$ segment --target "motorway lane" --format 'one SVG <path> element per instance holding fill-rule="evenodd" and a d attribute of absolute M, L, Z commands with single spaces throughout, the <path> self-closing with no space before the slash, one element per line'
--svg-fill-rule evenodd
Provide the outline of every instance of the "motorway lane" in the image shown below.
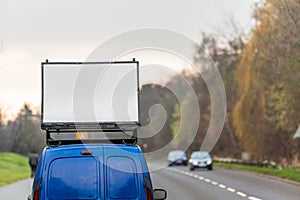
<path fill-rule="evenodd" d="M 263 197 L 260 199 L 267 199 L 274 200 L 278 199 L 285 200 L 300 200 L 300 187 L 277 180 L 269 179 L 258 175 L 254 173 L 245 172 L 239 171 L 228 170 L 220 168 L 217 168 L 214 172 L 209 174 L 209 178 L 213 180 L 219 180 L 231 187 L 235 188 L 244 192 L 258 197 Z"/>
<path fill-rule="evenodd" d="M 235 200 L 237 199 L 244 200 L 300 200 L 300 187 L 275 180 L 268 179 L 251 173 L 239 171 L 234 171 L 221 168 L 216 168 L 212 171 L 201 170 L 189 171 L 187 167 L 178 166 L 176 167 L 168 167 L 151 173 L 152 175 L 153 183 L 155 188 L 165 188 L 168 192 L 168 199 L 175 200 L 185 199 L 192 200 Z"/>
<path fill-rule="evenodd" d="M 168 170 L 164 169 L 158 171 L 152 172 L 152 179 L 154 188 L 162 188 L 167 190 L 168 194 L 168 200 L 227 200 L 225 199 L 232 200 L 237 200 L 241 199 L 238 196 L 228 192 L 225 190 L 221 190 L 212 185 L 208 184 L 207 183 L 180 173 L 178 173 Z"/>
<path fill-rule="evenodd" d="M 26 200 L 31 191 L 31 187 L 33 180 L 34 179 L 27 179 L 2 187 L 0 187 L 0 200 Z"/>

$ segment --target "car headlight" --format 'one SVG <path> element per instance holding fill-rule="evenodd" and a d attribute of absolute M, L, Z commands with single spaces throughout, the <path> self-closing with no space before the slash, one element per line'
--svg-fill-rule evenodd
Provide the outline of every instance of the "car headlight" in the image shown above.
<path fill-rule="evenodd" d="M 193 165 L 197 165 L 199 163 L 197 161 L 193 161 Z"/>
<path fill-rule="evenodd" d="M 212 162 L 212 160 L 208 160 L 207 163 L 209 166 Z"/>

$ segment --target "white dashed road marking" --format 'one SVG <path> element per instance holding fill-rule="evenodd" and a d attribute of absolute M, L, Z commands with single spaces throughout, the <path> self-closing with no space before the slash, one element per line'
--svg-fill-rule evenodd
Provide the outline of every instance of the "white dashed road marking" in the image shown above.
<path fill-rule="evenodd" d="M 248 197 L 248 200 L 264 200 L 253 196 L 247 195 L 247 194 L 230 187 L 228 187 L 225 185 L 214 181 L 204 177 L 200 176 L 196 174 L 190 173 L 182 170 L 174 169 L 167 168 L 168 170 L 183 174 L 184 175 L 192 177 L 201 181 L 203 181 L 210 184 L 218 187 L 222 189 L 224 189 L 237 195 L 245 198 Z"/>
<path fill-rule="evenodd" d="M 212 181 L 211 184 L 214 185 L 218 185 L 218 183 L 214 181 Z"/>
<path fill-rule="evenodd" d="M 236 191 L 237 195 L 244 197 L 248 196 L 244 193 L 238 191 L 237 193 Z"/>
<path fill-rule="evenodd" d="M 205 182 L 210 183 L 212 181 L 209 179 L 205 179 Z"/>
<path fill-rule="evenodd" d="M 251 196 L 247 198 L 250 200 L 262 200 L 262 199 Z"/>
<path fill-rule="evenodd" d="M 231 189 L 230 187 L 226 189 L 231 192 L 236 192 L 236 190 L 232 188 Z"/>

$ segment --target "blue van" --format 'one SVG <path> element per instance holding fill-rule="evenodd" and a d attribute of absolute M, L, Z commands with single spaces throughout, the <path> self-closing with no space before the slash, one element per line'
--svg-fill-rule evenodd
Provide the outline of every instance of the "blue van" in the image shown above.
<path fill-rule="evenodd" d="M 110 199 L 125 200 L 143 200 L 166 199 L 166 191 L 159 189 L 153 190 L 151 179 L 146 162 L 140 147 L 136 145 L 114 144 L 75 144 L 71 145 L 64 145 L 45 148 L 41 156 L 33 184 L 31 197 L 28 199 L 39 200 L 72 200 L 76 199 L 93 200 L 106 200 Z"/>
<path fill-rule="evenodd" d="M 140 147 L 136 145 L 137 141 L 137 130 L 140 125 L 139 102 L 139 63 L 134 59 L 130 61 L 106 62 L 48 62 L 42 63 L 42 90 L 41 127 L 46 133 L 46 139 L 48 146 L 44 150 L 40 158 L 32 189 L 32 193 L 28 198 L 35 200 L 143 200 L 166 199 L 166 191 L 161 189 L 153 190 L 150 174 L 144 157 Z M 101 87 L 96 84 L 101 83 Z"/>

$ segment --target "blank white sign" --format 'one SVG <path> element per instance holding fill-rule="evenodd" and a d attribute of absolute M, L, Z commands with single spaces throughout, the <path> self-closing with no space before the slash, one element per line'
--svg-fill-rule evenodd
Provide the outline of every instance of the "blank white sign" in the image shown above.
<path fill-rule="evenodd" d="M 83 64 L 61 63 L 43 63 L 43 92 L 42 97 L 43 101 L 42 108 L 43 114 L 42 123 L 102 123 L 119 122 L 130 123 L 139 121 L 138 108 L 138 67 L 136 62 L 126 62 L 122 63 L 87 63 Z"/>

